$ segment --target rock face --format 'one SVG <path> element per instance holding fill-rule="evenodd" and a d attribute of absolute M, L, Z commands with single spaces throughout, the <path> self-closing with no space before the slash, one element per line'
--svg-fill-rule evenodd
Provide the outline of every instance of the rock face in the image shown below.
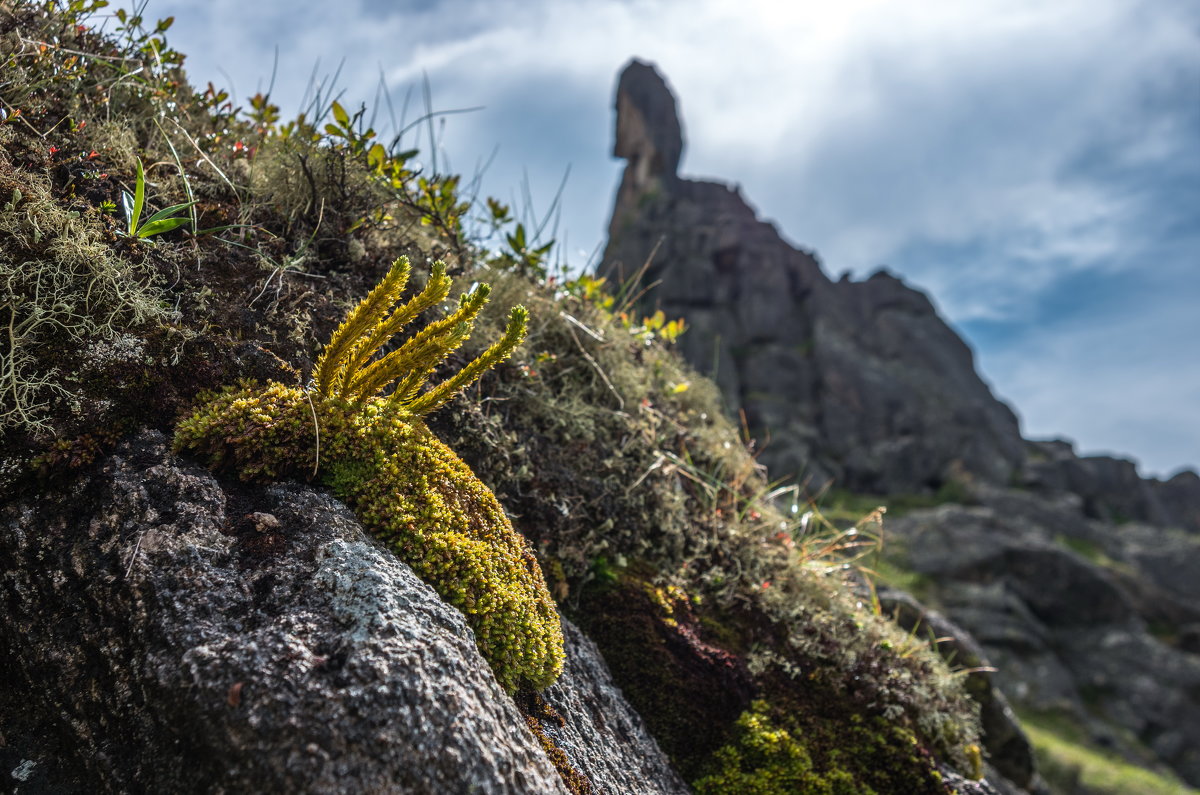
<path fill-rule="evenodd" d="M 615 684 L 596 645 L 569 622 L 563 622 L 568 654 L 563 676 L 542 694 L 564 720 L 562 727 L 544 727 L 558 746 L 564 750 L 575 768 L 587 777 L 597 792 L 617 794 L 634 792 L 661 793 L 688 793 L 689 789 L 670 766 L 654 741 L 647 733 L 641 718 L 632 710 Z"/>
<path fill-rule="evenodd" d="M 1025 462 L 1020 477 L 1021 484 L 1030 490 L 1051 495 L 1065 493 L 1076 495 L 1082 502 L 1081 508 L 1087 517 L 1119 524 L 1131 521 L 1167 527 L 1176 527 L 1200 534 L 1200 476 L 1191 471 L 1183 471 L 1166 481 L 1139 477 L 1134 461 L 1108 456 L 1078 456 L 1070 443 L 1061 440 L 1029 441 Z"/>
<path fill-rule="evenodd" d="M 601 273 L 618 280 L 632 278 L 649 258 L 641 284 L 654 285 L 641 300 L 645 311 L 662 308 L 668 317 L 684 317 L 691 328 L 680 340 L 681 353 L 701 372 L 715 376 L 731 410 L 743 409 L 755 438 L 767 441 L 761 458 L 774 477 L 810 478 L 816 486 L 833 477 L 842 487 L 879 493 L 934 491 L 952 477 L 965 475 L 1005 484 L 1024 457 L 1016 418 L 975 373 L 971 351 L 939 317 L 927 297 L 884 271 L 862 282 L 828 280 L 812 254 L 790 247 L 770 224 L 761 222 L 737 190 L 718 183 L 680 179 L 675 170 L 683 146 L 673 96 L 653 67 L 635 61 L 623 71 L 618 87 L 616 156 L 629 160 L 617 196 Z"/>
<path fill-rule="evenodd" d="M 1067 494 L 1056 502 L 1022 490 L 981 489 L 977 506 L 946 505 L 889 522 L 889 532 L 903 547 L 913 570 L 931 577 L 938 601 L 953 621 L 970 632 L 998 670 L 993 677 L 1002 690 L 1032 710 L 1067 713 L 1087 729 L 1095 742 L 1131 755 L 1137 753 L 1113 726 L 1132 734 L 1189 783 L 1200 784 L 1200 661 L 1187 633 L 1164 629 L 1200 626 L 1200 537 L 1135 523 L 1120 528 L 1083 516 L 1079 497 Z"/>
<path fill-rule="evenodd" d="M 343 505 L 316 491 L 292 485 L 227 490 L 206 472 L 169 455 L 162 435 L 144 432 L 71 487 L 7 506 L 0 515 L 0 594 L 6 619 L 0 627 L 0 651 L 11 687 L 0 688 L 0 761 L 5 772 L 19 770 L 20 792 L 156 791 L 161 792 L 568 792 L 548 758 L 478 652 L 465 619 L 389 553 L 370 541 Z M 673 793 L 687 791 L 616 689 L 594 647 L 568 624 L 570 667 L 547 698 L 564 716 L 560 744 L 574 766 L 592 778 L 596 791 Z"/>

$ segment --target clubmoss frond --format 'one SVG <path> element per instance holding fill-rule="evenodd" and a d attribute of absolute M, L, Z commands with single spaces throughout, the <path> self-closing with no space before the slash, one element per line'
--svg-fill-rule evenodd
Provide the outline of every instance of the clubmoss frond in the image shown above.
<path fill-rule="evenodd" d="M 423 415 L 439 408 L 472 383 L 490 368 L 507 359 L 524 338 L 527 330 L 528 312 L 523 306 L 517 306 L 512 308 L 504 336 L 461 370 L 457 374 L 408 404 L 406 408 L 415 415 Z"/>
<path fill-rule="evenodd" d="M 350 314 L 334 333 L 313 369 L 316 391 L 322 398 L 338 398 L 360 405 L 395 384 L 389 403 L 417 417 L 440 407 L 481 376 L 483 372 L 508 358 L 525 336 L 528 314 L 522 306 L 513 308 L 504 336 L 450 379 L 421 395 L 430 373 L 469 337 L 475 320 L 487 302 L 492 288 L 484 283 L 460 297 L 457 309 L 438 321 L 429 324 L 400 347 L 372 361 L 381 348 L 420 313 L 443 301 L 451 286 L 442 261 L 434 263 L 428 283 L 420 293 L 393 311 L 408 280 L 410 268 L 407 258 L 398 258 L 383 280 Z"/>
<path fill-rule="evenodd" d="M 414 399 L 425 384 L 432 369 L 443 360 L 448 353 L 462 345 L 470 335 L 472 327 L 468 322 L 462 322 L 452 330 L 436 338 L 429 339 L 422 347 L 411 354 L 411 363 L 406 366 L 410 372 L 398 381 L 389 402 L 393 405 L 404 406 Z"/>
<path fill-rule="evenodd" d="M 476 317 L 488 300 L 491 288 L 487 285 L 479 285 L 475 290 L 460 297 L 458 309 L 441 320 L 431 323 L 398 349 L 363 368 L 348 379 L 348 385 L 342 392 L 343 397 L 356 401 L 365 400 L 381 391 L 403 374 L 418 371 L 429 372 L 451 352 L 461 345 L 469 335 Z"/>
<path fill-rule="evenodd" d="M 348 397 L 351 381 L 363 368 L 373 355 L 421 313 L 441 303 L 449 293 L 452 282 L 446 274 L 446 264 L 437 260 L 432 267 L 429 279 L 424 289 L 386 319 L 381 319 L 377 328 L 354 347 L 346 362 L 346 366 L 340 372 L 340 378 L 333 390 L 338 394 Z"/>
<path fill-rule="evenodd" d="M 330 397 L 340 374 L 344 372 L 350 358 L 354 357 L 358 347 L 363 344 L 369 329 L 399 300 L 411 271 L 407 257 L 399 257 L 382 280 L 347 316 L 331 337 L 314 368 L 314 378 L 318 394 L 324 397 Z"/>

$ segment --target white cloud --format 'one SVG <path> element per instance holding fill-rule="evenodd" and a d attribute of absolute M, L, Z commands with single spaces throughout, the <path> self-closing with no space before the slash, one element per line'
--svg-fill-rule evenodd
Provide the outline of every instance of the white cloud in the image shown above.
<path fill-rule="evenodd" d="M 1007 349 L 983 355 L 981 363 L 1001 387 L 1000 393 L 1019 409 L 1024 433 L 1031 438 L 1069 437 L 1078 441 L 1082 453 L 1102 453 L 1137 458 L 1142 474 L 1167 476 L 1183 466 L 1200 464 L 1200 427 L 1196 422 L 1196 406 L 1200 405 L 1200 373 L 1194 351 L 1179 351 L 1180 342 L 1188 348 L 1196 325 L 1194 304 L 1184 296 L 1149 313 L 1133 311 L 1107 315 L 1104 323 L 1074 321 L 1026 338 Z"/>

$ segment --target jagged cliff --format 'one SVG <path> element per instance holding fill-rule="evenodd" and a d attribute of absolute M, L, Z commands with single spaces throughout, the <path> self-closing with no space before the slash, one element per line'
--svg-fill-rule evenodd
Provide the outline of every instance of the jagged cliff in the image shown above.
<path fill-rule="evenodd" d="M 1194 785 L 1200 784 L 1200 667 L 1194 561 L 1200 558 L 1200 477 L 1188 470 L 1165 482 L 1140 477 L 1132 462 L 1110 457 L 1079 457 L 1065 441 L 1023 441 L 1015 416 L 978 377 L 969 347 L 941 320 L 928 298 L 884 270 L 863 281 L 827 279 L 814 255 L 792 247 L 729 185 L 685 179 L 677 173 L 683 142 L 674 96 L 653 66 L 635 60 L 622 72 L 617 89 L 616 155 L 628 161 L 615 201 L 601 274 L 642 287 L 642 306 L 686 319 L 690 329 L 679 347 L 694 367 L 715 377 L 729 412 L 743 411 L 770 477 L 801 480 L 814 494 L 827 484 L 904 508 L 942 502 L 941 508 L 917 510 L 887 524 L 890 560 L 910 574 L 902 580 L 972 633 L 982 646 L 976 657 L 997 666 L 995 681 L 1028 715 L 1063 719 L 1095 746 L 1115 749 L 1137 764 L 1172 769 Z"/>

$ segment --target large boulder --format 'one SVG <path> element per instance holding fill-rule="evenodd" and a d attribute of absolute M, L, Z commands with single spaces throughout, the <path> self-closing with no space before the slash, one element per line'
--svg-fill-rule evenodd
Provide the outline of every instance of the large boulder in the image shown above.
<path fill-rule="evenodd" d="M 1159 498 L 1172 521 L 1179 526 L 1191 532 L 1200 533 L 1200 474 L 1191 470 L 1182 470 L 1166 481 L 1155 485 Z"/>
<path fill-rule="evenodd" d="M 319 491 L 295 485 L 250 488 L 226 484 L 170 454 L 160 433 L 143 432 L 78 481 L 6 507 L 0 513 L 0 594 L 6 619 L 0 627 L 0 651 L 7 672 L 0 690 L 0 763 L 20 773 L 22 791 L 553 793 L 568 791 L 541 744 L 479 654 L 464 617 L 388 552 L 371 541 L 344 506 Z M 559 714 L 551 731 L 572 767 L 593 779 L 594 791 L 675 793 L 687 791 L 613 684 L 594 647 L 568 624 L 569 666 L 545 699 Z"/>

